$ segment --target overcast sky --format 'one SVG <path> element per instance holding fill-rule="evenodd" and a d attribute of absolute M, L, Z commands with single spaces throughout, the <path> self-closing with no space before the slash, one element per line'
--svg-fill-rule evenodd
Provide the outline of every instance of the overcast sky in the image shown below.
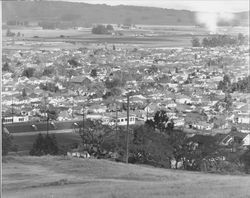
<path fill-rule="evenodd" d="M 207 12 L 232 12 L 249 11 L 249 0 L 195 0 L 143 0 L 59 0 L 62 1 L 83 2 L 87 3 L 96 4 L 118 5 L 130 5 L 143 6 L 158 7 L 163 8 L 176 9 L 180 10 L 185 9 L 194 11 Z"/>

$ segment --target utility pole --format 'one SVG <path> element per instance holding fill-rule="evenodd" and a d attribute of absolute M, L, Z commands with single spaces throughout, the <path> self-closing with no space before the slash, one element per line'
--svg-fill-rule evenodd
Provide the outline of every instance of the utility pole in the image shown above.
<path fill-rule="evenodd" d="M 48 111 L 47 113 L 47 134 L 48 136 L 49 128 L 49 120 Z"/>
<path fill-rule="evenodd" d="M 126 163 L 128 163 L 129 153 L 129 94 L 127 94 L 127 128 L 126 143 Z"/>
<path fill-rule="evenodd" d="M 12 124 L 14 121 L 14 116 L 13 103 L 13 94 L 12 97 L 12 105 L 11 103 L 12 109 L 11 107 L 12 111 Z"/>
<path fill-rule="evenodd" d="M 46 117 L 46 122 L 47 136 L 49 132 L 49 115 L 47 105 L 47 100 L 44 94 L 45 107 Z"/>
<path fill-rule="evenodd" d="M 84 130 L 84 106 L 83 106 L 82 119 L 82 134 Z"/>
<path fill-rule="evenodd" d="M 116 143 L 116 150 L 118 147 L 118 116 L 117 103 L 115 103 L 116 113 L 116 117 L 115 121 L 116 119 L 115 126 L 115 133 L 116 141 L 115 139 Z"/>

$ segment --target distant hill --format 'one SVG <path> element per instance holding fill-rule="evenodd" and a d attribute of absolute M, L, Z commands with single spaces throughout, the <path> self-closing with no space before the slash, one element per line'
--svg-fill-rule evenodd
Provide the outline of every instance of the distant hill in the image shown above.
<path fill-rule="evenodd" d="M 3 19 L 4 22 L 14 20 L 39 21 L 49 21 L 75 23 L 73 24 L 80 25 L 98 23 L 107 23 L 122 24 L 127 23 L 153 25 L 196 25 L 195 16 L 195 12 L 184 10 L 177 10 L 148 7 L 130 6 L 109 6 L 104 4 L 100 5 L 95 5 L 82 3 L 47 1 L 2 1 Z M 237 16 L 239 23 L 246 22 L 248 15 L 247 11 L 243 13 L 238 13 Z"/>

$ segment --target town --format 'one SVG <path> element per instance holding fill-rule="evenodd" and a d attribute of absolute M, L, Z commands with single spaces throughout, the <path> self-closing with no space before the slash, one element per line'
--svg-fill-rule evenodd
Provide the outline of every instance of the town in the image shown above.
<path fill-rule="evenodd" d="M 219 83 L 225 81 L 225 77 L 229 78 L 231 83 L 235 83 L 240 80 L 248 77 L 249 50 L 248 46 L 232 47 L 198 48 L 168 49 L 130 49 L 118 48 L 114 45 L 100 45 L 93 49 L 83 48 L 70 50 L 66 49 L 62 50 L 3 50 L 3 85 L 2 100 L 3 120 L 4 124 L 20 122 L 45 122 L 48 115 L 46 111 L 49 110 L 50 122 L 81 120 L 82 114 L 91 119 L 101 119 L 104 124 L 114 125 L 116 118 L 119 125 L 126 125 L 126 113 L 127 93 L 133 93 L 130 97 L 130 124 L 139 124 L 148 119 L 152 119 L 155 112 L 164 109 L 177 128 L 181 128 L 193 133 L 209 134 L 216 133 L 228 133 L 234 126 L 241 132 L 250 133 L 250 114 L 248 106 L 250 101 L 250 95 L 246 92 L 235 91 L 228 94 L 219 89 Z M 114 117 L 117 110 L 118 117 Z"/>
<path fill-rule="evenodd" d="M 221 1 L 154 1 L 142 0 L 138 1 L 74 0 L 19 0 L 17 1 L 3 1 L 3 10 L 1 63 L 2 67 L 1 107 L 2 149 L 2 177 L 3 197 L 94 197 L 128 198 L 167 197 L 179 198 L 210 197 L 249 197 L 250 149 L 250 121 L 249 24 L 249 10 L 246 1 L 231 1 L 226 3 Z"/>

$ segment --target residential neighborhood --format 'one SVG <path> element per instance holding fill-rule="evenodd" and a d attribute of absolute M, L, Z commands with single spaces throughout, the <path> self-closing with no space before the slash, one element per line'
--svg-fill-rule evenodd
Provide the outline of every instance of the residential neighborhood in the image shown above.
<path fill-rule="evenodd" d="M 67 49 L 59 50 L 3 50 L 3 62 L 5 66 L 2 76 L 2 112 L 4 124 L 23 122 L 45 122 L 48 116 L 48 109 L 52 115 L 49 121 L 67 121 L 82 120 L 83 113 L 87 118 L 101 120 L 104 124 L 115 125 L 117 119 L 118 125 L 126 125 L 127 94 L 130 94 L 129 110 L 130 114 L 130 125 L 139 124 L 148 119 L 152 119 L 155 112 L 159 110 L 165 110 L 170 119 L 175 123 L 175 127 L 194 133 L 205 134 L 228 133 L 233 126 L 243 133 L 250 133 L 250 115 L 249 106 L 250 98 L 249 93 L 235 91 L 228 94 L 218 88 L 220 81 L 223 81 L 224 76 L 229 76 L 230 83 L 236 82 L 248 76 L 247 70 L 249 66 L 249 46 L 229 47 L 216 47 L 211 49 L 201 48 L 163 49 L 127 49 L 104 45 L 100 45 L 93 48 L 71 50 Z"/>

